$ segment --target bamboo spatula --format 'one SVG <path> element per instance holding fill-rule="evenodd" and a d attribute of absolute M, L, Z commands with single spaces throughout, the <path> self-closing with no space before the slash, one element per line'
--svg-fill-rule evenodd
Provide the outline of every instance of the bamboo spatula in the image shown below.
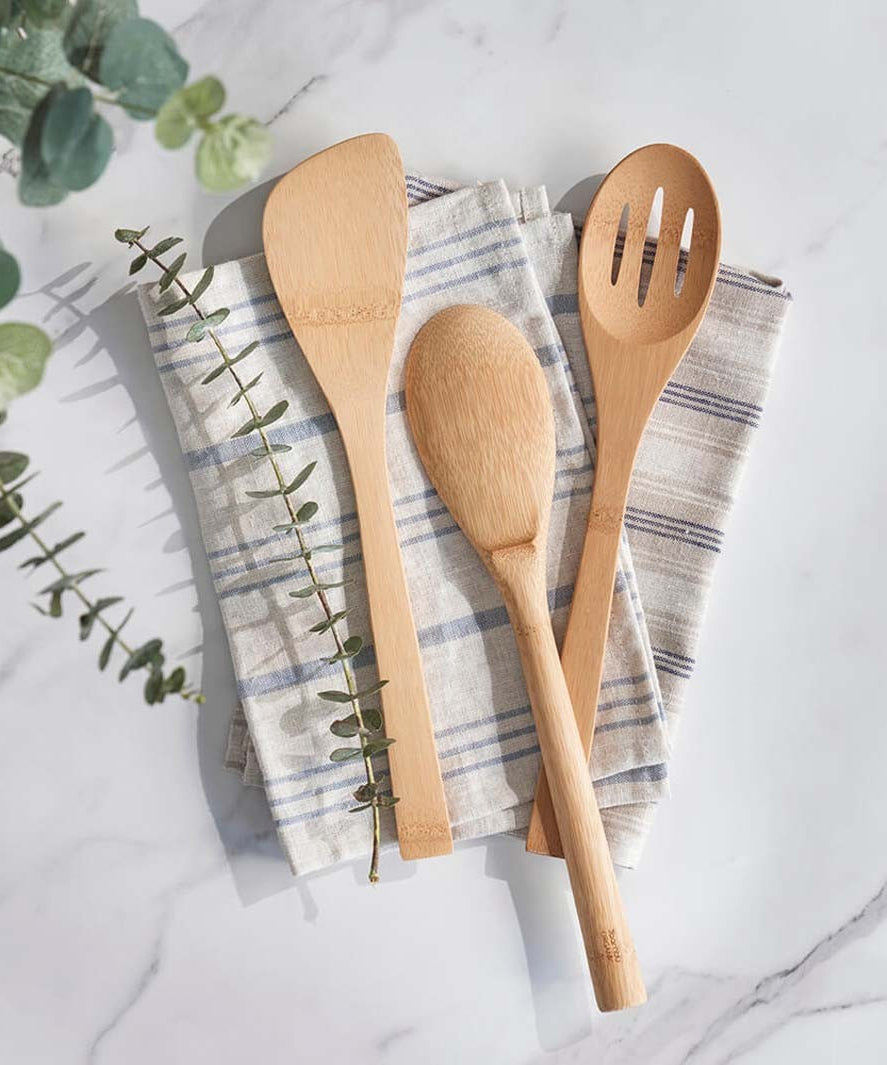
<path fill-rule="evenodd" d="M 514 630 L 565 849 L 568 869 L 598 1004 L 603 1011 L 644 1003 L 646 997 L 632 940 L 626 922 L 584 752 L 562 672 L 549 617 L 546 590 L 545 554 L 555 469 L 555 437 L 550 395 L 536 355 L 517 329 L 493 310 L 465 305 L 441 311 L 422 327 L 411 347 L 406 367 L 406 404 L 408 417 L 421 459 L 436 490 L 498 584 Z"/>
<path fill-rule="evenodd" d="M 396 740 L 388 751 L 393 792 L 400 800 L 395 809 L 400 852 L 404 858 L 422 858 L 451 852 L 452 840 L 416 634 L 409 602 L 388 485 L 385 436 L 386 388 L 404 277 L 407 234 L 407 206 L 403 166 L 395 143 L 385 135 L 371 134 L 348 140 L 311 157 L 284 176 L 273 189 L 263 215 L 263 240 L 268 269 L 281 306 L 336 419 L 350 467 L 355 492 L 378 673 L 387 683 L 381 693 L 387 734 Z"/>
<path fill-rule="evenodd" d="M 613 169 L 594 196 L 585 221 L 579 255 L 579 306 L 584 339 L 593 380 L 597 418 L 597 456 L 588 523 L 561 658 L 586 757 L 590 756 L 623 517 L 632 470 L 641 436 L 660 394 L 692 341 L 708 304 L 717 273 L 720 242 L 720 218 L 716 196 L 706 173 L 690 154 L 672 145 L 656 144 L 636 150 Z M 540 775 L 527 841 L 528 851 L 564 856 L 544 767 Z M 649 213 L 658 187 L 663 189 L 662 219 L 649 282 L 641 301 L 641 274 Z M 692 210 L 692 235 L 685 273 L 678 277 L 681 238 L 687 212 Z M 627 204 L 628 220 L 620 264 L 614 263 L 620 219 Z"/>

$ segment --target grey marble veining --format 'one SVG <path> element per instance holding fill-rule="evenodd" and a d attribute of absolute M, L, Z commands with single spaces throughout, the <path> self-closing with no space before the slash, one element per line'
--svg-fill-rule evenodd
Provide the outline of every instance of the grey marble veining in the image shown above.
<path fill-rule="evenodd" d="M 136 692 L 98 674 L 70 619 L 48 623 L 27 607 L 33 589 L 0 557 L 0 1061 L 21 1065 L 231 1063 L 360 1065 L 587 1065 L 881 1065 L 887 1058 L 887 822 L 883 669 L 885 392 L 879 226 L 887 208 L 887 150 L 883 114 L 887 15 L 875 0 L 844 5 L 636 3 L 605 8 L 572 0 L 461 2 L 144 0 L 143 12 L 175 30 L 195 74 L 222 72 L 232 104 L 271 125 L 276 150 L 269 178 L 331 142 L 374 128 L 394 134 L 409 165 L 431 174 L 546 184 L 553 204 L 643 142 L 668 138 L 697 153 L 713 177 L 722 202 L 725 258 L 785 277 L 796 298 L 775 379 L 723 554 L 673 770 L 673 797 L 661 813 L 643 866 L 622 881 L 651 996 L 645 1009 L 607 1018 L 595 1013 L 563 869 L 502 838 L 462 847 L 449 859 L 410 866 L 387 854 L 380 887 L 368 889 L 360 864 L 294 882 L 283 865 L 264 800 L 220 766 L 234 683 L 186 476 L 113 228 L 144 224 L 185 237 L 193 262 L 256 250 L 260 194 L 217 199 L 198 192 L 188 152 L 164 153 L 148 127 L 120 124 L 116 156 L 103 182 L 60 208 L 23 211 L 14 202 L 11 155 L 0 153 L 0 237 L 22 260 L 24 293 L 5 317 L 41 321 L 57 340 L 44 386 L 16 406 L 0 447 L 25 447 L 41 470 L 34 501 L 67 500 L 55 529 L 89 529 L 78 558 L 113 571 L 109 581 L 136 602 L 139 633 L 159 633 L 203 681 L 207 706 L 143 707 Z"/>

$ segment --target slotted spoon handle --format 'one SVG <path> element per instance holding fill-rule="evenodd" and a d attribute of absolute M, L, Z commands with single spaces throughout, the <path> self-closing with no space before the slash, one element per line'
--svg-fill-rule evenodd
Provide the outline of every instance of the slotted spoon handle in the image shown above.
<path fill-rule="evenodd" d="M 526 547 L 493 559 L 490 566 L 502 590 L 515 634 L 544 763 L 548 770 L 557 821 L 561 826 L 567 867 L 597 1002 L 601 1011 L 614 1011 L 645 1003 L 646 993 L 632 937 L 626 919 L 604 831 L 587 768 L 587 756 L 577 728 L 548 613 L 542 558 L 528 560 Z"/>

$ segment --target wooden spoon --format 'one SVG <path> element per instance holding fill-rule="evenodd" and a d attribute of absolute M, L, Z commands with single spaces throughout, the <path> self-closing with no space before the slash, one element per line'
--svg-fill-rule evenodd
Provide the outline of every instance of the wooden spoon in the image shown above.
<path fill-rule="evenodd" d="M 514 630 L 564 844 L 571 883 L 599 1008 L 610 1011 L 643 1003 L 646 997 L 632 940 L 626 922 L 584 752 L 567 691 L 550 622 L 546 592 L 545 554 L 555 469 L 555 435 L 550 395 L 536 356 L 519 331 L 497 313 L 481 307 L 465 306 L 444 309 L 423 326 L 411 346 L 406 369 L 406 408 L 421 459 L 437 491 L 499 585 Z"/>
<path fill-rule="evenodd" d="M 407 233 L 407 204 L 403 166 L 395 143 L 386 136 L 373 133 L 340 143 L 308 159 L 284 176 L 273 189 L 264 211 L 263 238 L 268 269 L 281 306 L 336 418 L 353 479 L 379 678 L 388 681 L 381 693 L 387 733 L 397 741 L 388 751 L 393 792 L 401 799 L 394 808 L 401 855 L 409 860 L 452 852 L 452 840 L 417 639 L 411 612 L 388 486 L 385 435 L 386 390 L 405 267 Z"/>
<path fill-rule="evenodd" d="M 696 159 L 678 147 L 662 144 L 646 146 L 629 155 L 611 171 L 594 197 L 585 220 L 579 256 L 579 305 L 584 339 L 593 380 L 597 418 L 597 459 L 587 528 L 561 658 L 586 757 L 590 756 L 623 518 L 631 474 L 641 436 L 659 396 L 689 346 L 705 313 L 717 274 L 720 243 L 720 218 L 717 200 L 709 178 Z M 526 844 L 529 851 L 561 856 L 565 853 L 543 768 Z M 638 296 L 648 220 L 656 190 L 663 188 L 662 218 L 651 276 L 642 304 Z M 691 244 L 679 295 L 676 288 L 682 231 L 689 210 L 693 210 Z M 612 281 L 620 218 L 628 205 L 628 226 L 616 280 Z"/>

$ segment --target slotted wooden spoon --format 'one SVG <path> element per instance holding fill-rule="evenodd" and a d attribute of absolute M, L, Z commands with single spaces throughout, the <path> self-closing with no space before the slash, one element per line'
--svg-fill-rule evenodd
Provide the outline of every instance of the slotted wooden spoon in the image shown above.
<path fill-rule="evenodd" d="M 439 312 L 417 334 L 408 357 L 406 372 L 407 414 L 421 459 L 435 488 L 499 585 L 513 626 L 566 853 L 569 874 L 598 1004 L 603 1011 L 641 1004 L 646 997 L 632 940 L 628 929 L 582 746 L 561 668 L 549 616 L 546 592 L 545 552 L 555 471 L 555 435 L 550 396 L 538 359 L 520 332 L 503 317 L 483 307 L 461 306 Z"/>
<path fill-rule="evenodd" d="M 561 656 L 565 675 L 586 757 L 590 756 L 623 518 L 632 470 L 641 436 L 658 398 L 690 344 L 708 304 L 717 274 L 720 243 L 720 219 L 717 198 L 706 173 L 692 155 L 672 145 L 656 144 L 636 150 L 614 168 L 597 191 L 585 219 L 579 255 L 579 306 L 584 339 L 593 380 L 597 418 L 597 455 L 588 525 Z M 546 775 L 542 768 L 526 848 L 537 853 L 564 855 Z M 643 304 L 638 298 L 649 213 L 658 187 L 663 189 L 662 219 L 652 269 Z M 688 211 L 692 210 L 692 237 L 682 286 L 676 295 L 681 236 Z M 628 205 L 628 223 L 617 277 L 613 280 L 615 251 L 621 215 Z"/>
<path fill-rule="evenodd" d="M 378 674 L 389 683 L 381 691 L 387 734 L 397 741 L 388 751 L 393 792 L 401 799 L 395 808 L 400 853 L 405 858 L 420 858 L 452 852 L 452 840 L 416 633 L 411 612 L 388 486 L 385 435 L 386 388 L 405 269 L 407 230 L 407 204 L 403 166 L 395 143 L 385 135 L 373 134 L 353 138 L 317 154 L 293 169 L 277 183 L 266 205 L 263 222 L 264 251 L 274 288 L 291 328 L 334 413 L 348 459 L 355 491 Z"/>

